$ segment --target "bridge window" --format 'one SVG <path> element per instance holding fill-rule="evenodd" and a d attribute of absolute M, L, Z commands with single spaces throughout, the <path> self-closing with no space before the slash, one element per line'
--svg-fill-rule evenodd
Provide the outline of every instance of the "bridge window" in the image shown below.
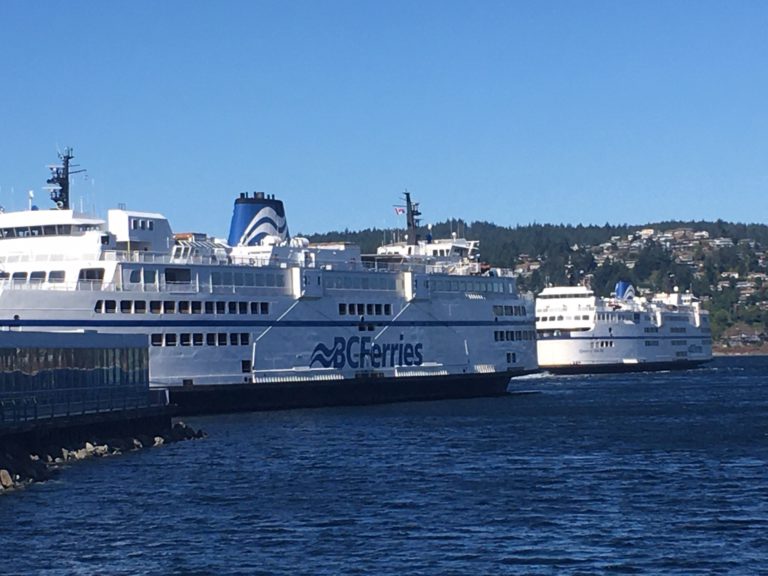
<path fill-rule="evenodd" d="M 63 283 L 65 279 L 65 271 L 61 270 L 56 271 L 50 271 L 48 275 L 48 283 Z"/>

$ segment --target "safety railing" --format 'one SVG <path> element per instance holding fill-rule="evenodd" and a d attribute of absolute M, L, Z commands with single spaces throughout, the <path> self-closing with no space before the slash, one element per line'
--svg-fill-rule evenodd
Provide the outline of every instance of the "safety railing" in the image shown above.
<path fill-rule="evenodd" d="M 145 388 L 108 386 L 110 387 L 56 389 L 55 391 L 45 391 L 10 393 L 0 393 L 0 429 L 20 424 L 57 418 L 119 412 L 165 406 L 168 402 L 167 390 L 149 390 Z"/>

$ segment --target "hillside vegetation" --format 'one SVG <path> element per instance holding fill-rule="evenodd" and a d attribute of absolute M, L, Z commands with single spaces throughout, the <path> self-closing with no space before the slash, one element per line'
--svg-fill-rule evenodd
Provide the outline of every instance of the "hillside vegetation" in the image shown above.
<path fill-rule="evenodd" d="M 540 224 L 512 227 L 502 227 L 489 222 L 465 222 L 461 220 L 451 220 L 433 225 L 433 234 L 436 238 L 448 237 L 454 232 L 480 243 L 481 260 L 492 266 L 514 268 L 517 272 L 521 289 L 538 293 L 545 285 L 566 283 L 566 266 L 570 263 L 582 276 L 591 275 L 592 286 L 599 295 L 609 295 L 618 280 L 629 280 L 642 291 L 689 290 L 702 299 L 712 316 L 714 338 L 723 338 L 727 329 L 735 326 L 746 327 L 739 335 L 728 335 L 730 344 L 737 345 L 737 340 L 765 341 L 768 321 L 767 272 L 764 246 L 768 246 L 768 226 L 760 224 L 741 224 L 721 221 L 707 222 L 668 221 L 641 225 L 581 226 Z M 358 230 L 309 235 L 312 242 L 347 241 L 359 244 L 364 253 L 372 253 L 383 242 L 392 240 L 393 232 L 379 229 Z"/>

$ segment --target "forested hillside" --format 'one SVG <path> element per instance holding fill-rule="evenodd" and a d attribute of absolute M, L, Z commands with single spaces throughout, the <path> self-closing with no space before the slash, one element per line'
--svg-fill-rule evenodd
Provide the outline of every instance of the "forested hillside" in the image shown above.
<path fill-rule="evenodd" d="M 757 335 L 765 335 L 768 321 L 768 302 L 766 274 L 767 262 L 763 246 L 768 246 L 768 226 L 760 224 L 673 221 L 636 225 L 573 226 L 569 225 L 533 224 L 509 228 L 486 222 L 466 223 L 460 219 L 434 224 L 432 232 L 435 237 L 448 237 L 454 232 L 469 239 L 479 240 L 481 260 L 493 266 L 517 269 L 520 287 L 537 293 L 548 283 L 564 283 L 566 266 L 569 262 L 580 275 L 592 275 L 592 286 L 600 295 L 609 295 L 618 280 L 629 280 L 642 290 L 689 290 L 702 298 L 712 313 L 716 336 L 722 336 L 727 328 L 738 323 L 746 325 Z M 376 229 L 310 235 L 310 241 L 322 242 L 343 240 L 360 244 L 364 253 L 375 252 L 376 247 L 393 239 L 393 231 Z"/>

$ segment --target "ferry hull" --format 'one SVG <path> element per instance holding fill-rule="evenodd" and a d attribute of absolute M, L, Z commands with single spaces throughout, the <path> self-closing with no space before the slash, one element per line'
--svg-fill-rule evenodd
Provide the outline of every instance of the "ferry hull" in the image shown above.
<path fill-rule="evenodd" d="M 700 360 L 671 361 L 659 362 L 618 363 L 602 364 L 580 364 L 549 366 L 541 366 L 541 370 L 555 374 L 585 374 L 618 373 L 643 372 L 673 370 L 684 370 L 698 367 L 709 362 L 710 358 Z"/>
<path fill-rule="evenodd" d="M 169 388 L 170 402 L 176 405 L 179 415 L 191 415 L 337 406 L 365 405 L 400 402 L 501 396 L 506 394 L 510 378 L 530 372 L 521 370 L 495 373 L 424 376 L 403 378 L 359 378 L 329 381 L 286 382 L 270 384 L 198 385 Z"/>

